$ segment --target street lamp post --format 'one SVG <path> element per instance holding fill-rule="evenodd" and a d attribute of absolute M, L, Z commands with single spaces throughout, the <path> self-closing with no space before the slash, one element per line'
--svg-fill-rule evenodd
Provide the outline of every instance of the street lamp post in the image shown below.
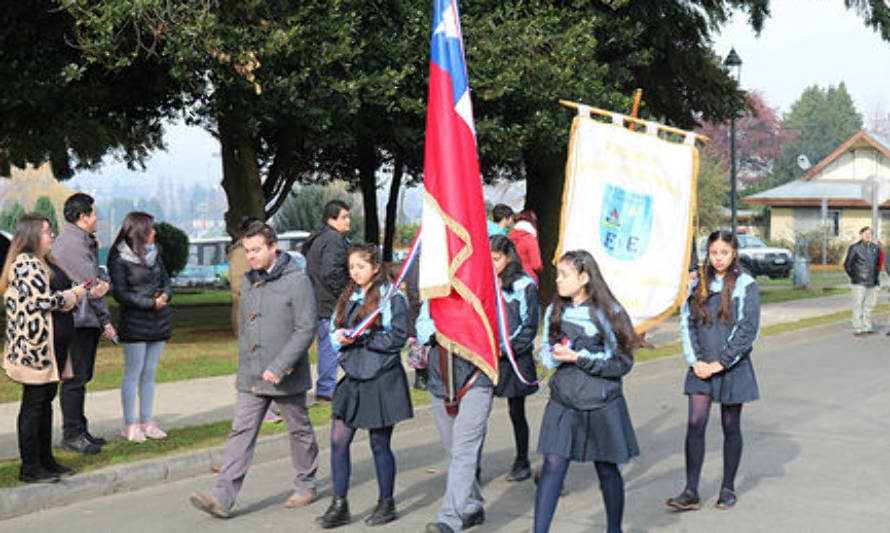
<path fill-rule="evenodd" d="M 733 235 L 737 234 L 737 229 L 738 225 L 736 200 L 737 192 L 736 159 L 735 148 L 735 113 L 733 112 L 731 119 L 730 153 L 731 167 L 731 189 L 730 193 L 731 213 L 731 228 Z M 740 84 L 740 76 L 742 61 L 740 57 L 732 47 L 724 62 L 724 66 L 728 68 L 731 76 Z"/>

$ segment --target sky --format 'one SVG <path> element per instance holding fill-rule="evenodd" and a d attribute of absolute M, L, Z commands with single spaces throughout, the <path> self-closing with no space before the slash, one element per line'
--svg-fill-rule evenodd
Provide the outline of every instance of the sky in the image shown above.
<path fill-rule="evenodd" d="M 815 84 L 824 87 L 844 82 L 866 124 L 877 110 L 885 116 L 890 112 L 890 42 L 883 41 L 877 33 L 865 26 L 864 19 L 854 11 L 845 9 L 843 0 L 772 0 L 771 5 L 771 17 L 765 21 L 763 30 L 758 37 L 747 23 L 746 17 L 739 16 L 715 38 L 714 49 L 724 58 L 733 46 L 742 59 L 741 84 L 743 89 L 761 91 L 770 106 L 786 113 L 806 87 Z"/>
<path fill-rule="evenodd" d="M 890 43 L 881 40 L 877 33 L 866 27 L 862 18 L 856 12 L 845 9 L 843 0 L 772 0 L 771 17 L 766 20 L 761 34 L 757 37 L 747 23 L 746 17 L 739 15 L 714 39 L 714 49 L 723 58 L 733 46 L 742 59 L 741 84 L 743 89 L 760 91 L 769 105 L 784 114 L 807 86 L 816 84 L 824 88 L 844 81 L 867 125 L 876 113 L 886 116 L 890 113 Z M 70 184 L 88 189 L 112 175 L 122 180 L 143 180 L 147 177 L 162 175 L 208 186 L 218 185 L 221 178 L 218 142 L 202 129 L 178 124 L 167 128 L 166 140 L 169 150 L 154 155 L 148 162 L 148 173 L 129 172 L 123 164 L 110 162 L 96 172 L 79 173 Z"/>

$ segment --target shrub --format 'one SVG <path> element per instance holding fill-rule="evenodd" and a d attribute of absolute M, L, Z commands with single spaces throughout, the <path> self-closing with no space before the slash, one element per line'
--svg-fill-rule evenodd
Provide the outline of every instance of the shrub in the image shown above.
<path fill-rule="evenodd" d="M 189 243 L 187 234 L 183 231 L 175 226 L 164 222 L 158 222 L 155 224 L 156 234 L 156 240 L 161 248 L 163 261 L 168 274 L 172 278 L 186 266 L 188 259 L 188 251 Z"/>

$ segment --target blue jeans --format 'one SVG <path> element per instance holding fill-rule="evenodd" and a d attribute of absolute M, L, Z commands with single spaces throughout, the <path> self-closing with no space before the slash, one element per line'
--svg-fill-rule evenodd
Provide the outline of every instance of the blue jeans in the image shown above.
<path fill-rule="evenodd" d="M 329 327 L 330 323 L 330 318 L 323 318 L 318 320 L 317 329 L 317 338 L 318 356 L 316 390 L 316 396 L 320 395 L 332 397 L 336 383 L 339 354 L 333 347 L 331 343 Z"/>
<path fill-rule="evenodd" d="M 121 391 L 121 397 L 125 424 L 130 425 L 137 422 L 135 417 L 137 388 L 139 397 L 139 422 L 144 423 L 150 422 L 152 418 L 156 369 L 165 343 L 163 340 L 155 342 L 145 342 L 123 343 L 123 351 L 125 360 L 124 373 Z"/>

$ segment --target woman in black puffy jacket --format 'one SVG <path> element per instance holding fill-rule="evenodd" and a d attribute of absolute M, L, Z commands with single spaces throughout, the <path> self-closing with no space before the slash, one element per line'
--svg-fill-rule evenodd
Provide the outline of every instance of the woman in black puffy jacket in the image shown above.
<path fill-rule="evenodd" d="M 123 346 L 125 365 L 121 393 L 124 418 L 123 434 L 129 441 L 144 442 L 146 437 L 160 439 L 167 437 L 152 418 L 155 376 L 157 367 L 165 342 L 171 335 L 171 316 L 168 303 L 172 295 L 171 284 L 155 241 L 154 221 L 152 216 L 143 212 L 131 212 L 126 217 L 109 253 L 108 267 L 111 278 L 113 295 L 120 305 L 120 320 L 117 330 Z M 139 420 L 136 419 L 136 399 L 137 387 L 139 398 Z"/>

